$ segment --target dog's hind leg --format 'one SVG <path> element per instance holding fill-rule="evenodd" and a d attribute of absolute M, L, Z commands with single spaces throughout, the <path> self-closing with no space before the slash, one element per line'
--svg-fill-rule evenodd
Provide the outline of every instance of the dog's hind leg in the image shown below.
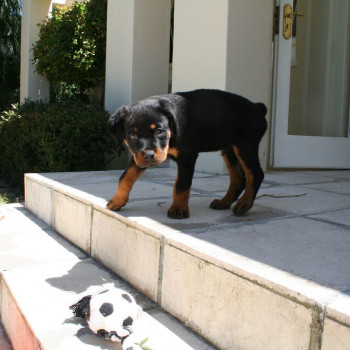
<path fill-rule="evenodd" d="M 230 179 L 230 184 L 227 192 L 225 196 L 221 199 L 216 199 L 211 202 L 210 208 L 220 210 L 224 209 L 228 209 L 231 205 L 241 194 L 245 187 L 245 178 L 243 169 L 237 157 L 232 148 L 221 150 L 222 156 L 229 173 Z"/>
<path fill-rule="evenodd" d="M 245 177 L 245 186 L 244 193 L 234 207 L 233 212 L 237 215 L 241 215 L 247 212 L 252 206 L 257 193 L 264 178 L 264 174 L 259 162 L 258 153 L 258 143 L 254 144 L 253 142 L 247 142 L 242 145 L 235 145 L 233 148 L 236 155 L 244 171 Z"/>

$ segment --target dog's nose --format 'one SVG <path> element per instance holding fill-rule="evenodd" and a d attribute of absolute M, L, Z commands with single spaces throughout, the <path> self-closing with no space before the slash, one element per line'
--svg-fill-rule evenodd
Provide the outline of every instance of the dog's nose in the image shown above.
<path fill-rule="evenodd" d="M 147 160 L 152 160 L 155 156 L 155 151 L 151 150 L 144 150 L 146 151 L 142 151 L 144 159 Z"/>

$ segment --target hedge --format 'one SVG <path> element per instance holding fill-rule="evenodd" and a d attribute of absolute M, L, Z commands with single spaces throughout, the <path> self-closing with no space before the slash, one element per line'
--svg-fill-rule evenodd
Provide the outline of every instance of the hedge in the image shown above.
<path fill-rule="evenodd" d="M 0 114 L 0 177 L 13 184 L 20 184 L 25 172 L 45 172 L 95 170 L 103 170 L 105 163 L 105 152 L 112 152 L 113 142 L 107 128 L 108 113 L 96 105 L 88 105 L 78 101 L 74 103 L 50 103 L 27 101 L 18 108 L 15 104 L 10 110 Z"/>

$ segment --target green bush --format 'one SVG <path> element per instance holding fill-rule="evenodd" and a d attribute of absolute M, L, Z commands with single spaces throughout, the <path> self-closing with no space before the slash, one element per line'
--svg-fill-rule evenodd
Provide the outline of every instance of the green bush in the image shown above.
<path fill-rule="evenodd" d="M 88 105 L 80 102 L 47 104 L 48 103 L 27 101 L 18 108 L 15 104 L 12 109 L 0 115 L 0 177 L 13 184 L 20 183 L 23 178 L 23 174 L 27 172 L 79 171 L 100 170 L 104 168 L 105 160 L 105 153 L 112 150 L 113 143 L 107 128 L 108 113 L 95 105 Z"/>
<path fill-rule="evenodd" d="M 21 17 L 21 1 L 17 0 L 1 0 L 0 15 L 0 95 L 0 112 L 10 107 L 11 104 L 19 101 L 19 87 L 20 81 L 19 77 L 20 67 L 20 39 Z"/>
<path fill-rule="evenodd" d="M 33 48 L 33 59 L 38 73 L 47 77 L 51 84 L 55 84 L 63 82 L 70 85 L 74 84 L 80 87 L 80 95 L 88 88 L 94 87 L 105 79 L 106 27 L 107 0 L 89 0 L 82 3 L 75 2 L 70 6 L 64 7 L 60 7 L 54 10 L 51 17 L 39 25 L 39 39 L 35 44 Z"/>

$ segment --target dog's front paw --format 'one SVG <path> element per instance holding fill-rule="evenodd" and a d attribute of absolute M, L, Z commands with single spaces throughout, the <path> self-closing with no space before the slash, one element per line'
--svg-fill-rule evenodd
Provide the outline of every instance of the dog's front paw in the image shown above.
<path fill-rule="evenodd" d="M 169 215 L 167 216 L 173 219 L 178 219 L 189 218 L 189 208 L 178 208 L 170 207 L 167 214 Z"/>
<path fill-rule="evenodd" d="M 125 204 L 126 203 L 122 203 L 119 201 L 117 201 L 113 199 L 109 200 L 106 207 L 110 210 L 115 211 L 119 211 Z"/>

